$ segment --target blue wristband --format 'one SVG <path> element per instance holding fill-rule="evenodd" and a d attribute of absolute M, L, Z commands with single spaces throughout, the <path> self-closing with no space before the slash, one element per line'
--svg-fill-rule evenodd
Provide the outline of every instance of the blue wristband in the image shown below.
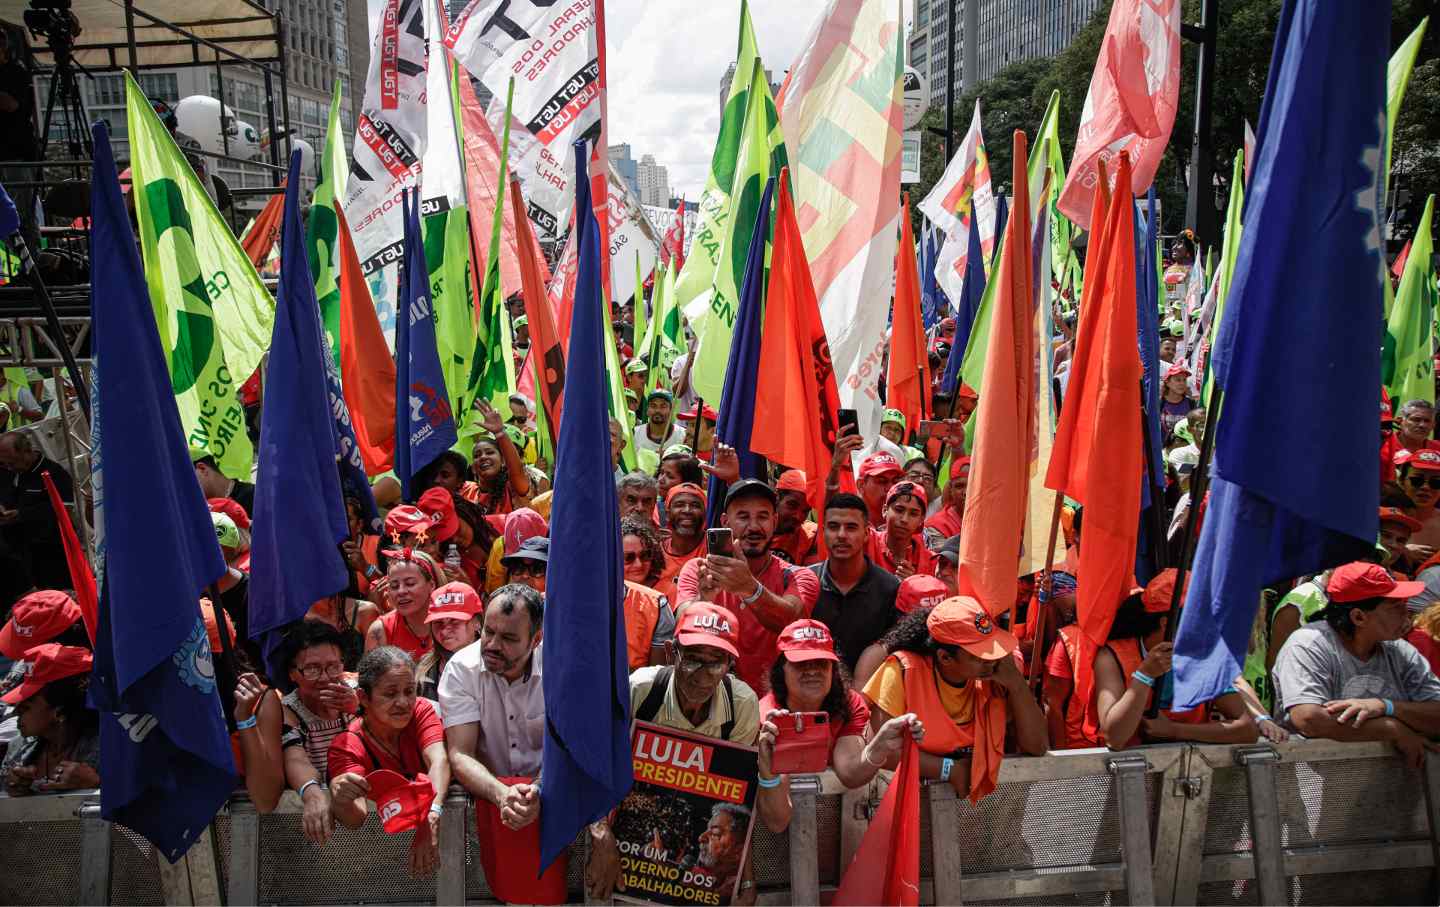
<path fill-rule="evenodd" d="M 773 778 L 768 779 L 761 777 L 757 777 L 757 782 L 760 787 L 764 789 L 774 789 L 781 785 L 781 778 L 778 776 Z"/>
<path fill-rule="evenodd" d="M 253 715 L 246 719 L 236 722 L 235 730 L 239 731 L 254 727 L 258 724 L 258 716 Z"/>
<path fill-rule="evenodd" d="M 1386 716 L 1393 716 L 1395 713 L 1395 708 L 1393 700 L 1387 698 L 1381 700 L 1384 704 Z"/>
<path fill-rule="evenodd" d="M 954 758 L 946 757 L 942 759 L 940 771 L 940 781 L 948 781 L 952 772 L 955 762 Z"/>
<path fill-rule="evenodd" d="M 1137 669 L 1131 673 L 1131 678 L 1144 685 L 1153 689 L 1156 679 Z"/>

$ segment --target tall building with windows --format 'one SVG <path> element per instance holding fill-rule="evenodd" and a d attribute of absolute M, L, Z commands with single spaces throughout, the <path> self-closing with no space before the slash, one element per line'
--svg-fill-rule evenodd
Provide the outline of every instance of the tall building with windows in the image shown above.
<path fill-rule="evenodd" d="M 652 155 L 644 154 L 636 166 L 639 200 L 643 205 L 668 206 L 670 197 L 670 189 L 668 181 L 668 171 L 666 167 L 657 163 Z"/>
<path fill-rule="evenodd" d="M 1060 54 L 1101 4 L 1101 0 L 916 0 L 914 24 L 909 41 L 909 64 L 919 70 L 928 82 L 932 103 L 944 103 L 949 19 L 954 15 L 956 32 L 954 78 L 957 97 L 964 87 L 990 78 L 1011 63 Z M 962 61 L 974 58 L 976 71 L 967 78 Z M 965 28 L 967 20 L 976 23 L 973 32 L 967 35 Z"/>

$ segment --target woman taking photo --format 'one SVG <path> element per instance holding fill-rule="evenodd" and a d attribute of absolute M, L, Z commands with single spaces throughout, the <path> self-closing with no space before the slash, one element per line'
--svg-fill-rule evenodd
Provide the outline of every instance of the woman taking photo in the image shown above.
<path fill-rule="evenodd" d="M 381 769 L 397 772 L 412 782 L 423 775 L 435 793 L 426 821 L 416 828 L 410 851 L 410 872 L 417 877 L 430 874 L 439 865 L 438 832 L 444 796 L 450 782 L 450 768 L 445 750 L 443 728 L 433 705 L 416 695 L 415 663 L 406 652 L 393 646 L 382 646 L 367 653 L 360 661 L 358 673 L 360 716 L 333 740 L 329 754 L 329 769 L 334 819 L 349 829 L 363 826 L 367 814 L 368 774 Z"/>
<path fill-rule="evenodd" d="M 786 830 L 792 814 L 788 775 L 777 775 L 772 769 L 776 741 L 782 726 L 800 713 L 825 712 L 828 716 L 829 738 L 829 766 L 846 787 L 857 788 L 869 782 L 894 754 L 898 758 L 907 729 L 920 741 L 924 728 L 912 712 L 887 720 L 868 743 L 865 738 L 871 712 L 863 697 L 850 688 L 850 678 L 826 624 L 805 618 L 788 625 L 781 633 L 776 647 L 783 657 L 775 661 L 770 674 L 770 691 L 758 704 L 762 720 L 758 739 L 759 813 L 769 829 L 777 834 Z"/>

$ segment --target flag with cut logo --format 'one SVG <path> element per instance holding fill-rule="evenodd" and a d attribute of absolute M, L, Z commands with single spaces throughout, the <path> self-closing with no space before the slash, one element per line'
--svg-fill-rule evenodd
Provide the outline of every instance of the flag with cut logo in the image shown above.
<path fill-rule="evenodd" d="M 250 476 L 253 452 L 238 394 L 240 384 L 257 369 L 268 346 L 273 319 L 273 303 L 252 264 L 133 77 L 125 75 L 134 203 L 151 302 L 162 345 L 167 351 L 173 389 L 188 444 L 213 456 L 223 473 L 236 479 Z"/>

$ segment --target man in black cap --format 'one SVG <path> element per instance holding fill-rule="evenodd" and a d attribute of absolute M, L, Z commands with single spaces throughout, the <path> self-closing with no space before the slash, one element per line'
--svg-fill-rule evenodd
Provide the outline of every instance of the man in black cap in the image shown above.
<path fill-rule="evenodd" d="M 946 584 L 950 595 L 957 595 L 957 578 L 960 536 L 956 535 L 945 540 L 935 552 L 934 568 L 936 577 Z"/>
<path fill-rule="evenodd" d="M 546 572 L 548 565 L 550 538 L 542 536 L 537 536 L 524 541 L 516 552 L 502 558 L 501 563 L 508 573 L 508 581 L 525 585 L 544 595 L 546 587 Z"/>
<path fill-rule="evenodd" d="M 746 478 L 729 486 L 720 525 L 732 530 L 731 554 L 710 553 L 687 562 L 677 578 L 678 621 L 691 602 L 706 601 L 728 609 L 739 618 L 740 651 L 735 674 L 757 691 L 768 689 L 768 675 L 777 654 L 776 645 L 780 631 L 792 621 L 809 616 L 819 595 L 819 581 L 814 572 L 788 564 L 771 553 L 770 548 L 776 524 L 777 492 L 764 482 Z"/>

